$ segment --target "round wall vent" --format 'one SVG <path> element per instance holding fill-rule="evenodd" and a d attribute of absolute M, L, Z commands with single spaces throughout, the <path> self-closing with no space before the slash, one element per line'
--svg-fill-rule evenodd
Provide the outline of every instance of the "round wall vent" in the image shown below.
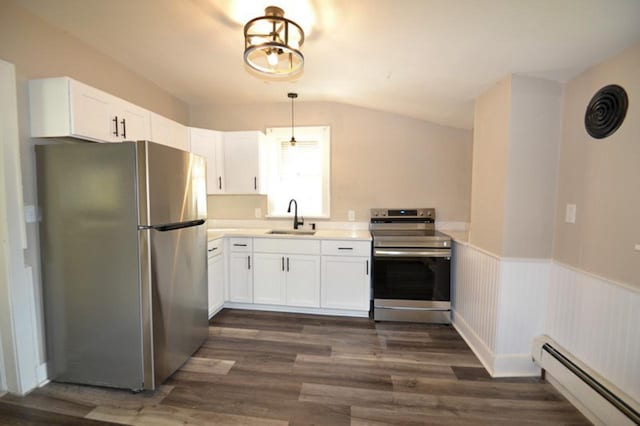
<path fill-rule="evenodd" d="M 626 91 L 621 86 L 615 85 L 608 85 L 599 90 L 592 98 L 587 108 L 585 115 L 585 127 L 590 136 L 597 139 L 602 139 L 614 133 L 620 126 L 624 120 L 628 106 L 628 99 Z"/>

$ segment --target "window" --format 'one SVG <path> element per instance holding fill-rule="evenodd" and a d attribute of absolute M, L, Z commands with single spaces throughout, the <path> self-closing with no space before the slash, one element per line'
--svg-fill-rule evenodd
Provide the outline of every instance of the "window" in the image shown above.
<path fill-rule="evenodd" d="M 290 199 L 296 199 L 298 206 L 298 214 L 309 217 L 324 218 L 329 218 L 330 214 L 330 126 L 321 127 L 295 127 L 296 145 L 290 145 L 291 133 L 291 128 L 267 128 L 268 148 L 268 185 L 267 189 L 269 216 L 289 216 L 287 210 Z"/>

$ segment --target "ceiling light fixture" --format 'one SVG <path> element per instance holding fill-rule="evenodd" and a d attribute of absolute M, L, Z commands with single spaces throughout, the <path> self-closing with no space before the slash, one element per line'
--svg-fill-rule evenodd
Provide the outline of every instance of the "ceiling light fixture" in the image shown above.
<path fill-rule="evenodd" d="M 275 6 L 270 6 L 265 9 L 265 16 L 255 18 L 246 23 L 244 30 L 245 45 L 244 56 L 244 61 L 252 69 L 260 73 L 272 76 L 288 76 L 296 74 L 302 70 L 304 62 L 304 57 L 300 50 L 304 42 L 304 32 L 298 24 L 284 17 L 284 10 Z"/>
<path fill-rule="evenodd" d="M 295 147 L 296 141 L 294 135 L 294 100 L 298 97 L 297 93 L 290 92 L 289 94 L 288 92 L 288 96 L 291 100 L 291 132 L 292 136 L 291 137 L 290 144 Z"/>

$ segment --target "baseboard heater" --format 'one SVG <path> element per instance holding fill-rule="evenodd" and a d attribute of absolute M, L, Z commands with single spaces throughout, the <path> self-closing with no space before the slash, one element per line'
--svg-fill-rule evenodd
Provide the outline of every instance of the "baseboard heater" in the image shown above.
<path fill-rule="evenodd" d="M 534 340 L 532 357 L 543 369 L 543 375 L 547 372 L 551 377 L 549 381 L 553 384 L 588 418 L 596 424 L 619 424 L 640 425 L 640 414 L 637 403 L 579 360 L 574 357 L 561 346 L 547 336 L 540 336 Z"/>

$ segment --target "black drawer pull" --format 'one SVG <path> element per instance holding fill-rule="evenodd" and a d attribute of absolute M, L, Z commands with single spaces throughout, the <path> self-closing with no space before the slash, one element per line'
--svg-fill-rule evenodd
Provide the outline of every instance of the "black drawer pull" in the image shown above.
<path fill-rule="evenodd" d="M 353 248 L 351 247 L 338 247 L 338 250 L 353 250 Z"/>
<path fill-rule="evenodd" d="M 234 246 L 239 247 L 247 247 L 247 244 L 242 244 L 234 243 Z"/>
<path fill-rule="evenodd" d="M 212 252 L 218 249 L 218 247 L 214 247 L 210 249 L 208 249 L 208 252 Z"/>

